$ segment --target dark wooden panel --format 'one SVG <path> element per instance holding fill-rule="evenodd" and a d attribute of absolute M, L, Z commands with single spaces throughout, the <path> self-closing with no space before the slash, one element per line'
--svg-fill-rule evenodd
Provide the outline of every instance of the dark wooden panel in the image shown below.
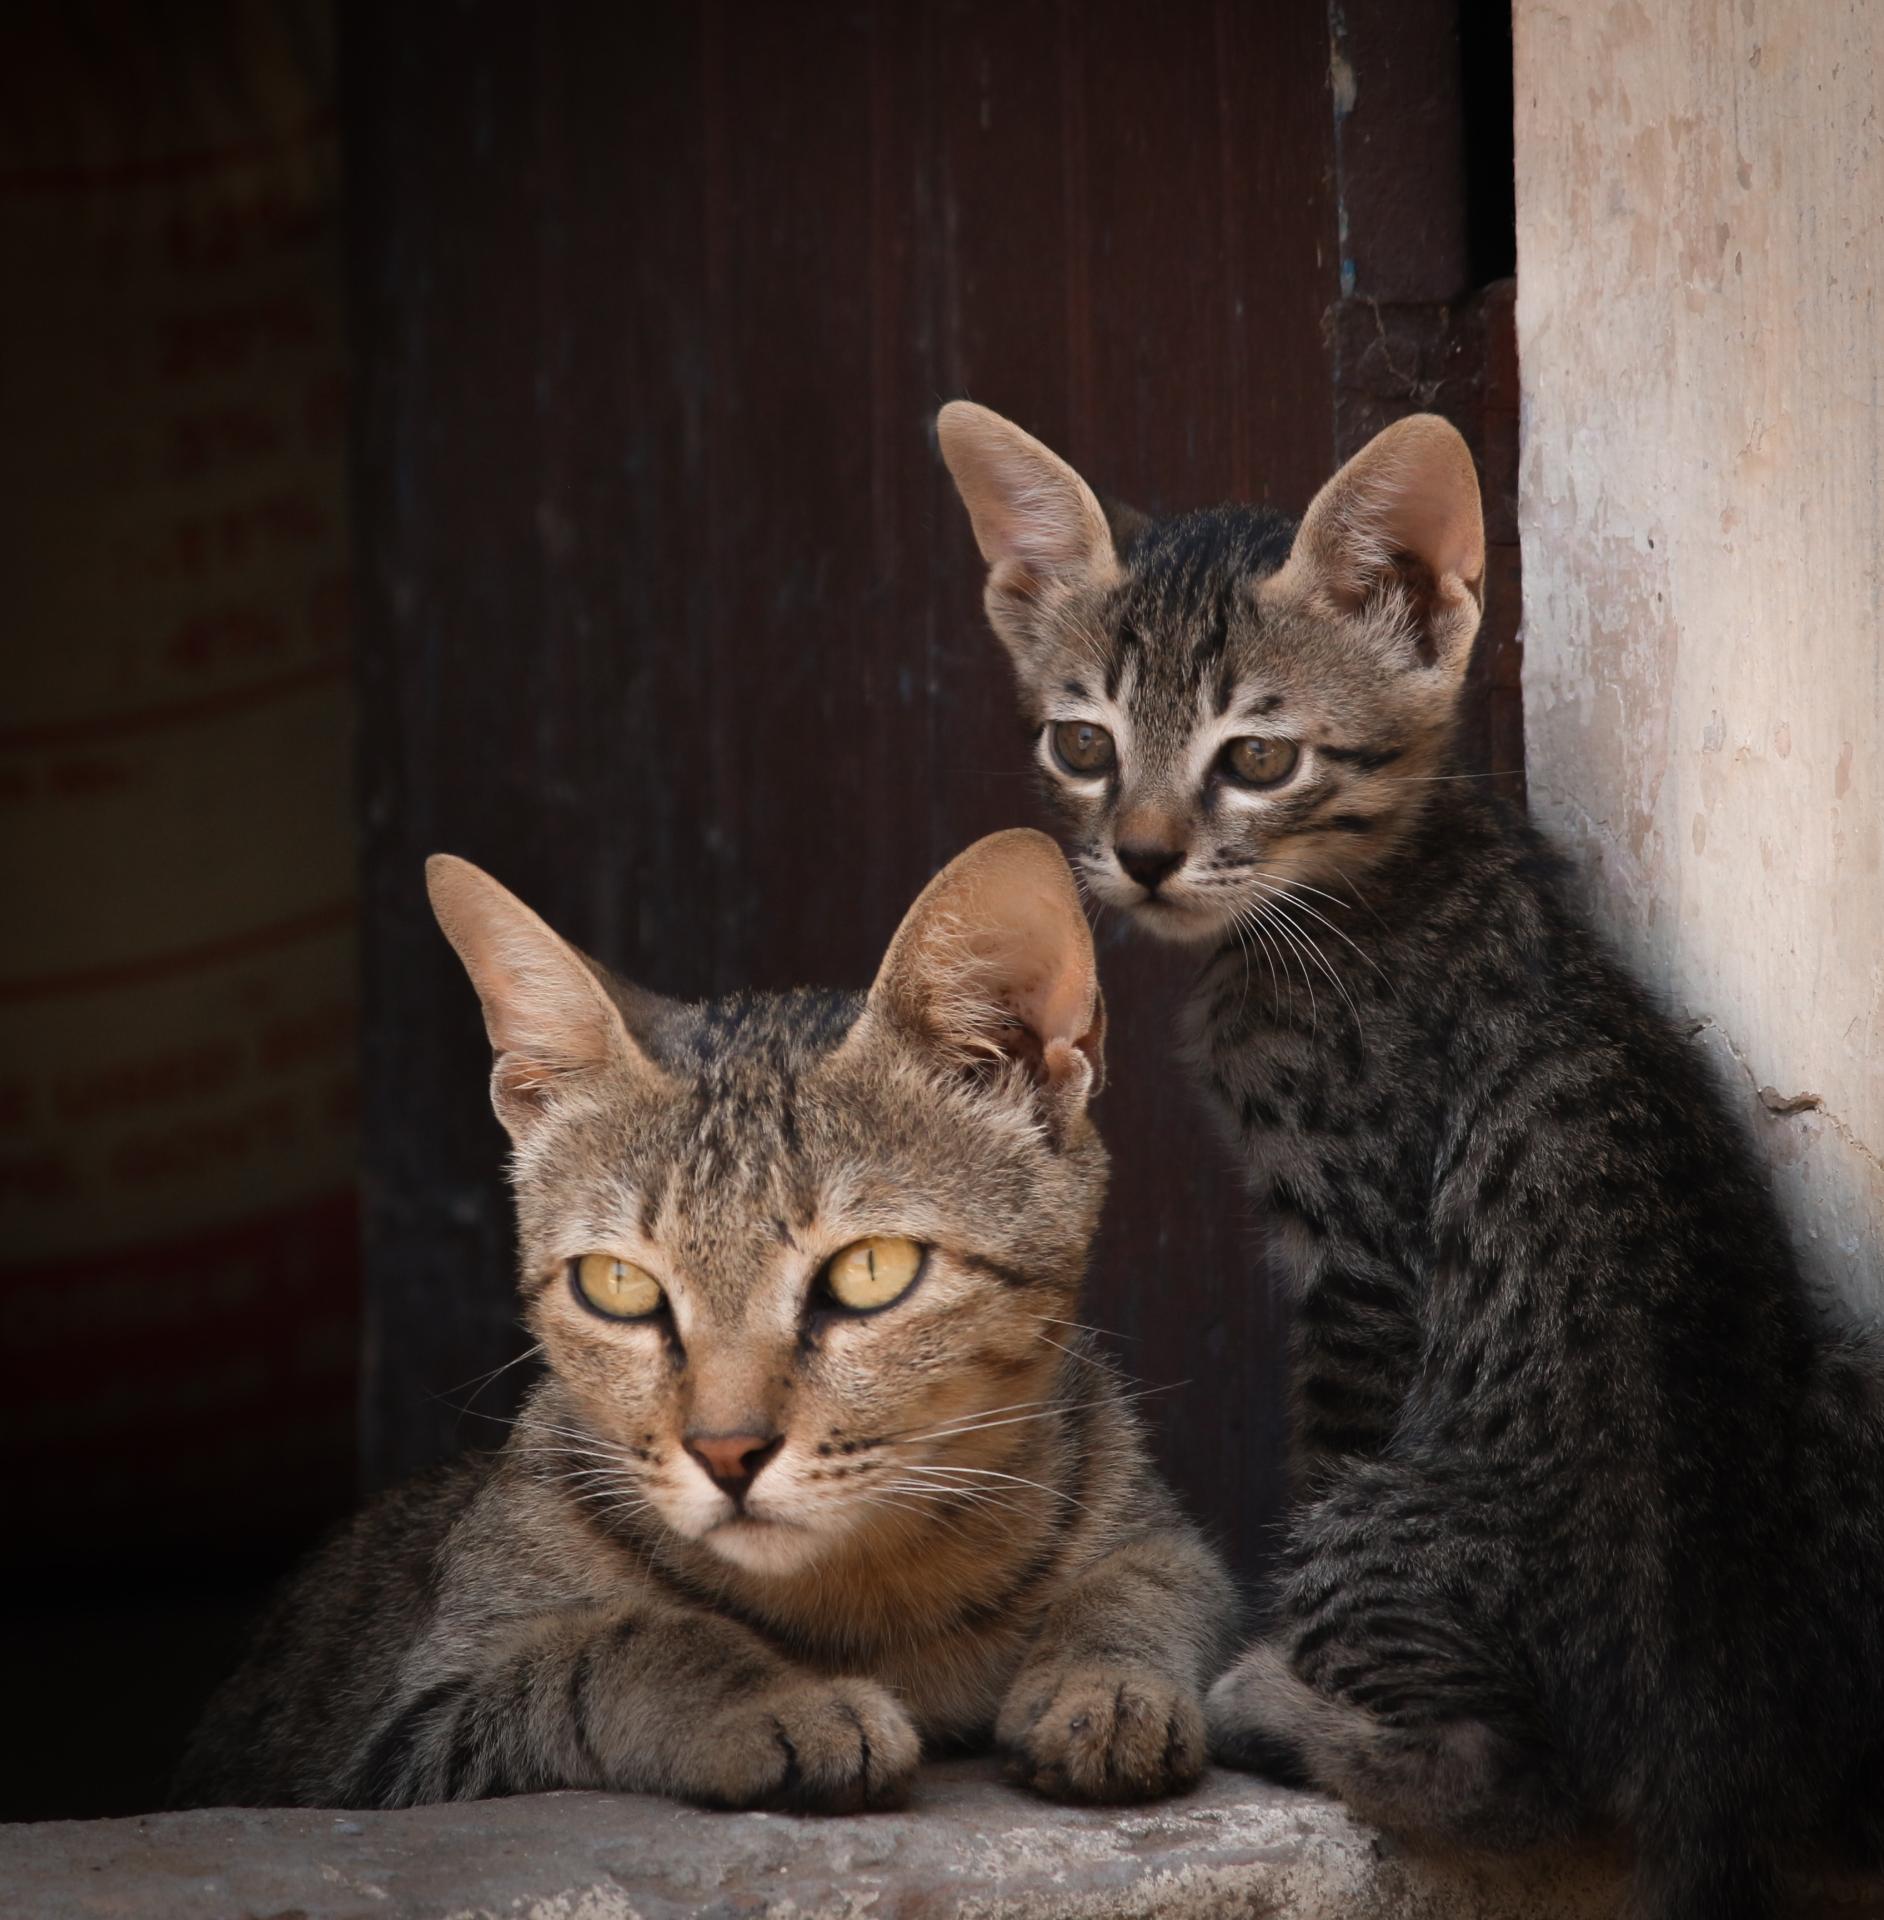
<path fill-rule="evenodd" d="M 1338 198 L 1341 210 L 1342 294 L 1395 303 L 1440 302 L 1456 299 L 1468 285 L 1470 268 L 1460 0 L 1347 0 L 1330 11 Z"/>
<path fill-rule="evenodd" d="M 536 9 L 478 1 L 455 9 L 355 9 L 345 39 L 360 395 L 358 457 L 368 934 L 369 1466 L 382 1481 L 485 1432 L 440 1396 L 516 1351 L 507 1219 L 474 1003 L 425 913 L 419 863 L 436 846 L 477 858 L 611 964 L 673 993 L 867 977 L 901 910 L 933 868 L 981 831 L 1037 817 L 1002 660 L 979 615 L 979 562 L 931 443 L 936 403 L 963 392 L 1014 413 L 1113 489 L 1165 508 L 1243 494 L 1299 506 L 1331 462 L 1335 418 L 1321 323 L 1336 293 L 1325 17 L 1318 8 L 1174 4 L 1148 33 L 1142 7 L 972 4 Z M 1118 1168 L 1090 1305 L 1146 1384 L 1191 1383 L 1150 1401 L 1165 1455 L 1192 1500 L 1253 1564 L 1279 1495 L 1277 1319 L 1227 1152 L 1208 1133 L 1168 1054 L 1183 965 L 1110 931 L 1101 954 L 1114 1016 L 1113 1082 L 1101 1112 Z"/>
<path fill-rule="evenodd" d="M 1516 358 L 1509 8 L 1499 0 L 1350 0 L 1334 18 L 1336 190 L 1342 239 L 1341 297 L 1326 319 L 1335 399 L 1337 457 L 1346 458 L 1390 422 L 1414 411 L 1437 411 L 1455 423 L 1474 450 L 1483 481 L 1488 549 L 1486 614 L 1462 703 L 1460 745 L 1464 767 L 1522 804 L 1524 788 L 1516 503 L 1518 420 Z"/>

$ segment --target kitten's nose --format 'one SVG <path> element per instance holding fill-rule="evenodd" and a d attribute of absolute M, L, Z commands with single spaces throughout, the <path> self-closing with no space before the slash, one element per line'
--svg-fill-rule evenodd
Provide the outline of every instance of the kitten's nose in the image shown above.
<path fill-rule="evenodd" d="M 762 1468 L 775 1456 L 782 1446 L 782 1434 L 695 1434 L 684 1437 L 685 1449 L 696 1459 L 717 1487 L 739 1505 Z"/>
<path fill-rule="evenodd" d="M 1160 884 L 1182 865 L 1186 857 L 1185 849 L 1153 844 L 1130 844 L 1122 842 L 1114 848 L 1120 865 L 1127 875 L 1151 893 L 1155 893 Z"/>

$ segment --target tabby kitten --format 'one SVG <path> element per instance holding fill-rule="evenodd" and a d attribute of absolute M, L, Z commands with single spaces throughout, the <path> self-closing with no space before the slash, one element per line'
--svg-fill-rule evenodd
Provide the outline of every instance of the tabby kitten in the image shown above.
<path fill-rule="evenodd" d="M 1071 1321 L 1106 1178 L 1106 1155 L 1086 1111 L 1101 1076 L 1102 1007 L 1088 932 L 1066 863 L 1046 836 L 1018 830 L 979 841 L 933 880 L 906 916 L 868 996 L 804 992 L 683 1007 L 612 980 L 476 867 L 440 855 L 427 868 L 434 910 L 478 990 L 495 1055 L 492 1100 L 511 1137 L 527 1320 L 549 1363 L 502 1450 L 418 1480 L 369 1509 L 289 1586 L 245 1665 L 214 1700 L 185 1765 L 188 1801 L 383 1806 L 562 1787 L 649 1790 L 717 1806 L 855 1810 L 905 1798 L 921 1746 L 997 1739 L 1035 1789 L 1078 1801 L 1144 1800 L 1194 1782 L 1206 1758 L 1201 1690 L 1229 1656 L 1233 1609 L 1226 1574 L 1155 1475 L 1126 1395 Z"/>
<path fill-rule="evenodd" d="M 1377 1822 L 1472 1846 L 1515 1847 L 1595 1819 L 1624 1822 L 1637 1842 L 1636 1910 L 1662 1917 L 1771 1914 L 1782 1867 L 1802 1844 L 1884 1832 L 1884 1397 L 1874 1343 L 1828 1329 L 1795 1266 L 1762 1173 L 1698 1055 L 1589 930 L 1558 861 L 1456 765 L 1450 738 L 1478 616 L 1484 549 L 1474 468 L 1459 435 L 1431 416 L 1389 427 L 1322 489 L 1299 526 L 1247 507 L 1114 523 L 1073 469 L 999 416 L 959 402 L 942 410 L 939 436 L 990 569 L 985 605 L 1015 664 L 1041 767 L 1089 889 L 1158 934 L 1202 949 L 1185 1048 L 1294 1259 L 1293 1410 L 1299 1491 L 1270 1628 L 1210 1694 L 1213 1747 L 1222 1758 L 1331 1789 Z"/>

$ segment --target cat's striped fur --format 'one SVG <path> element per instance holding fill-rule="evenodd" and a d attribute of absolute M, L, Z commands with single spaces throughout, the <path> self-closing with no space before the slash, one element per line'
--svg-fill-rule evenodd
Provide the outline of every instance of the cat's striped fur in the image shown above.
<path fill-rule="evenodd" d="M 1828 1841 L 1884 1842 L 1884 1387 L 1875 1338 L 1828 1326 L 1797 1270 L 1762 1172 L 1696 1050 L 1587 927 L 1557 860 L 1450 758 L 1455 699 L 1476 628 L 1483 553 L 1476 483 L 1462 441 L 1432 418 L 1392 427 L 1323 490 L 1300 527 L 1242 508 L 1113 530 L 1077 474 L 1005 421 L 959 403 L 943 413 L 943 443 L 991 565 L 987 607 L 1016 664 L 1052 794 L 1089 885 L 1153 930 L 1204 945 L 1184 1049 L 1238 1147 L 1251 1187 L 1286 1240 L 1296 1275 L 1294 1394 L 1299 1491 L 1270 1629 L 1211 1694 L 1213 1744 L 1225 1758 L 1333 1789 L 1381 1823 L 1465 1844 L 1509 1848 L 1595 1820 L 1621 1822 L 1637 1842 L 1636 1911 L 1662 1920 L 1770 1915 L 1785 1862 Z M 1110 729 L 1115 759 L 1106 780 L 1070 776 L 1052 757 L 1055 724 Z M 1271 792 L 1235 789 L 1221 747 L 1230 735 L 1266 736 L 1265 765 L 1294 765 Z M 1160 849 L 1149 889 L 1119 857 L 1145 843 Z"/>
<path fill-rule="evenodd" d="M 1226 1575 L 1151 1468 L 1129 1397 L 1073 1322 L 1107 1163 L 1087 1113 L 1103 1027 L 1088 935 L 1064 861 L 1045 836 L 1016 832 L 979 843 L 936 879 L 911 911 L 869 996 L 802 993 L 679 1007 L 608 981 L 491 881 L 461 863 L 434 863 L 434 900 L 481 993 L 497 1057 L 493 1094 L 513 1136 L 526 1315 L 550 1363 L 500 1454 L 462 1462 L 383 1498 L 319 1555 L 285 1593 L 247 1662 L 213 1702 L 185 1765 L 185 1800 L 382 1806 L 557 1787 L 642 1788 L 721 1806 L 868 1808 L 904 1798 L 921 1748 L 999 1740 L 1030 1785 L 1065 1798 L 1129 1801 L 1184 1787 L 1204 1764 L 1203 1688 L 1228 1656 L 1233 1608 Z M 821 1265 L 839 1246 L 869 1234 L 908 1235 L 928 1248 L 919 1282 L 881 1312 L 847 1316 L 819 1294 Z M 655 1321 L 607 1321 L 579 1303 L 568 1263 L 602 1248 L 661 1278 L 668 1302 Z M 737 1502 L 689 1456 L 696 1435 L 734 1432 L 777 1440 Z"/>

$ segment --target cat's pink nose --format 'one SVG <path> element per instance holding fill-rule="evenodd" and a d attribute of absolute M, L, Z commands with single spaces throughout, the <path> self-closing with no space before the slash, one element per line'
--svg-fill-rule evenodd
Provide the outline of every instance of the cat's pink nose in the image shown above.
<path fill-rule="evenodd" d="M 685 1436 L 684 1445 L 720 1490 L 739 1504 L 763 1466 L 776 1455 L 783 1443 L 781 1434 L 718 1434 L 696 1433 Z"/>

